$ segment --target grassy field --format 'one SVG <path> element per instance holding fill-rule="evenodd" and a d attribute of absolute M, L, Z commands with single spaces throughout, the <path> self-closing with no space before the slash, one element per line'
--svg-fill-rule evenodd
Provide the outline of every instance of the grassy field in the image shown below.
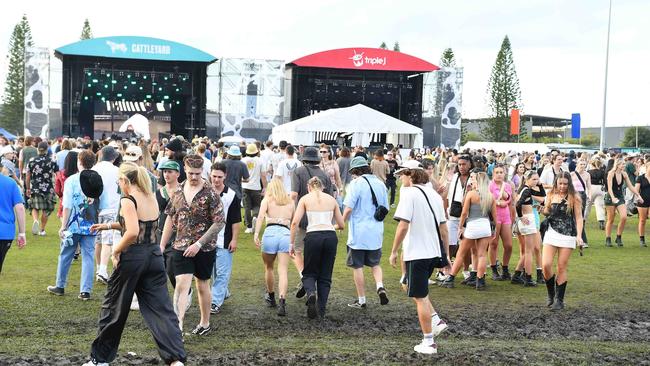
<path fill-rule="evenodd" d="M 401 364 L 439 361 L 448 364 L 648 364 L 650 359 L 650 290 L 648 286 L 650 248 L 639 248 L 636 232 L 637 218 L 629 218 L 624 237 L 625 248 L 604 248 L 604 232 L 598 230 L 593 216 L 588 231 L 590 247 L 582 258 L 577 253 L 571 258 L 565 312 L 551 313 L 544 307 L 545 287 L 528 288 L 488 280 L 488 290 L 482 293 L 461 285 L 451 290 L 432 286 L 430 296 L 435 307 L 450 325 L 449 331 L 437 339 L 439 354 L 429 358 L 414 354 L 412 348 L 421 338 L 414 305 L 399 288 L 399 270 L 391 268 L 387 262 L 396 224 L 391 220 L 386 220 L 383 264 L 385 283 L 390 299 L 388 306 L 380 306 L 374 291 L 374 282 L 367 281 L 369 305 L 366 310 L 354 310 L 345 306 L 356 297 L 351 271 L 345 266 L 345 233 L 341 234 L 327 319 L 323 323 L 306 319 L 304 301 L 288 295 L 288 317 L 280 318 L 264 305 L 263 267 L 260 255 L 249 235 L 241 233 L 231 283 L 232 297 L 226 301 L 221 314 L 212 317 L 213 333 L 204 338 L 185 337 L 190 364 L 350 364 Z M 47 237 L 35 237 L 28 233 L 28 247 L 19 251 L 15 245 L 7 256 L 0 279 L 0 364 L 79 364 L 86 359 L 96 332 L 96 323 L 105 286 L 96 283 L 89 302 L 78 301 L 80 262 L 73 263 L 65 297 L 55 297 L 46 292 L 46 286 L 54 284 L 59 246 L 56 234 L 59 223 L 54 219 L 48 224 Z M 117 364 L 160 364 L 155 345 L 138 312 L 132 312 L 122 339 Z M 189 312 L 186 329 L 198 322 L 198 308 L 195 304 Z M 298 277 L 294 267 L 290 268 L 290 289 L 297 284 Z M 516 262 L 518 251 L 516 239 L 511 268 Z"/>

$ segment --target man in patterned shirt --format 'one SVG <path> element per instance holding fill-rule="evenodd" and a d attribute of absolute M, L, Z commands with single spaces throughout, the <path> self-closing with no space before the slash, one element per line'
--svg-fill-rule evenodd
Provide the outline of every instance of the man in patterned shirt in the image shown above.
<path fill-rule="evenodd" d="M 55 207 L 56 198 L 54 190 L 54 180 L 55 174 L 58 170 L 57 164 L 47 155 L 49 146 L 45 140 L 38 144 L 38 156 L 28 162 L 25 181 L 26 195 L 29 199 L 29 205 L 32 210 L 32 216 L 34 221 L 32 227 L 32 234 L 42 236 L 46 235 L 45 229 L 47 222 L 49 216 Z"/>
<path fill-rule="evenodd" d="M 172 267 L 176 280 L 173 303 L 179 319 L 179 325 L 182 331 L 189 289 L 195 276 L 201 317 L 198 325 L 193 329 L 192 334 L 199 335 L 206 335 L 211 331 L 210 322 L 211 289 L 209 284 L 215 260 L 218 235 L 225 225 L 225 218 L 222 202 L 209 183 L 202 178 L 203 157 L 195 154 L 184 157 L 185 171 L 187 178 L 177 189 L 166 208 L 165 212 L 168 216 L 165 222 L 160 245 L 163 252 L 171 237 L 173 231 L 176 235 L 172 245 Z"/>

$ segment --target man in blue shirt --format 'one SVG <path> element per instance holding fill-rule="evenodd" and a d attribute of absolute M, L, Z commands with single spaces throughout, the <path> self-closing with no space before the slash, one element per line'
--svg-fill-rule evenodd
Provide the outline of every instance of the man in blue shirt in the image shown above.
<path fill-rule="evenodd" d="M 67 178 L 64 185 L 62 226 L 59 231 L 59 235 L 62 241 L 58 262 L 55 286 L 48 286 L 46 290 L 55 295 L 60 296 L 64 295 L 64 290 L 67 283 L 68 274 L 76 247 L 80 245 L 82 257 L 82 264 L 80 280 L 80 293 L 78 298 L 85 301 L 90 299 L 90 293 L 93 286 L 95 242 L 95 233 L 90 230 L 91 226 L 98 222 L 99 198 L 104 187 L 98 173 L 91 171 L 96 161 L 95 155 L 89 150 L 84 150 L 79 153 L 77 161 L 79 172 Z M 100 190 L 94 198 L 83 191 L 80 176 L 91 173 L 99 177 L 99 181 L 95 182 L 91 188 Z"/>
<path fill-rule="evenodd" d="M 353 308 L 362 309 L 366 307 L 365 286 L 363 267 L 367 266 L 371 267 L 381 305 L 389 304 L 386 291 L 383 285 L 383 275 L 380 264 L 384 225 L 382 221 L 377 221 L 374 217 L 377 207 L 373 201 L 373 192 L 378 206 L 388 207 L 388 196 L 386 187 L 382 181 L 372 174 L 366 159 L 361 156 L 351 159 L 349 171 L 354 178 L 348 186 L 343 203 L 345 207 L 343 215 L 344 220 L 350 220 L 347 245 L 347 265 L 353 269 L 353 276 L 359 299 L 348 305 Z"/>
<path fill-rule="evenodd" d="M 25 228 L 25 210 L 21 193 L 15 181 L 7 176 L 0 174 L 0 273 L 2 270 L 2 266 L 6 255 L 15 237 L 16 229 L 15 225 L 16 219 L 18 222 L 18 246 L 20 250 L 26 245 Z"/>

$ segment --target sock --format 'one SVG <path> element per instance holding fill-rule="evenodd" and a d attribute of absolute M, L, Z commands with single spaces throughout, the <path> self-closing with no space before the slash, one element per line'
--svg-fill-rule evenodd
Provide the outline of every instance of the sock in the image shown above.
<path fill-rule="evenodd" d="M 543 269 L 540 267 L 535 268 L 539 271 L 540 271 Z"/>
<path fill-rule="evenodd" d="M 359 304 L 365 304 L 366 302 L 366 298 L 365 296 L 362 296 L 358 297 L 358 300 Z"/>
<path fill-rule="evenodd" d="M 432 345 L 434 344 L 434 340 L 432 332 L 427 334 L 423 334 L 423 343 L 425 343 L 427 345 Z"/>
<path fill-rule="evenodd" d="M 497 269 L 497 265 L 492 265 L 490 266 L 493 271 L 496 271 Z"/>
<path fill-rule="evenodd" d="M 502 270 L 504 271 L 508 271 L 508 265 L 504 265 L 503 267 L 502 265 Z"/>
<path fill-rule="evenodd" d="M 433 325 L 437 325 L 440 321 L 441 320 L 439 316 L 435 311 L 432 315 L 432 323 Z"/>
<path fill-rule="evenodd" d="M 376 285 L 377 290 L 379 290 L 379 289 L 384 287 L 383 284 L 383 282 L 377 282 Z"/>
<path fill-rule="evenodd" d="M 98 274 L 104 276 L 102 277 L 107 277 L 107 265 L 100 264 L 97 272 Z"/>

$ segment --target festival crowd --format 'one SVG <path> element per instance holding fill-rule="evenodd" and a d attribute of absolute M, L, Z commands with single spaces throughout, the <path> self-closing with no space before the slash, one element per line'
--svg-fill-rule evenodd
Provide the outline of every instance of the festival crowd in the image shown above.
<path fill-rule="evenodd" d="M 434 308 L 428 294 L 431 286 L 453 289 L 459 283 L 482 291 L 489 287 L 485 277 L 526 287 L 546 285 L 546 306 L 555 311 L 564 309 L 570 254 L 596 243 L 586 236 L 585 224 L 594 206 L 599 228 L 605 231 L 605 247 L 623 247 L 623 232 L 628 215 L 638 215 L 639 246 L 645 247 L 645 226 L 650 205 L 650 157 L 620 153 L 529 152 L 459 151 L 452 149 L 405 149 L 385 145 L 376 148 L 291 145 L 287 141 L 226 145 L 204 137 L 187 140 L 180 136 L 152 141 L 124 139 L 59 138 L 49 141 L 29 136 L 12 141 L 0 136 L 1 174 L 0 179 L 0 270 L 14 239 L 21 249 L 27 244 L 25 214 L 33 215 L 32 235 L 47 236 L 47 223 L 54 212 L 60 225 L 55 241 L 61 241 L 54 284 L 46 288 L 53 295 L 64 296 L 71 265 L 81 257 L 80 300 L 89 300 L 96 283 L 107 287 L 100 311 L 97 336 L 92 345 L 88 365 L 106 365 L 115 359 L 129 311 L 139 309 L 166 364 L 179 366 L 185 362 L 184 336 L 205 336 L 212 331 L 210 316 L 218 314 L 231 294 L 230 281 L 241 232 L 248 233 L 261 253 L 265 277 L 264 305 L 276 309 L 278 316 L 287 316 L 288 269 L 292 262 L 299 274 L 294 297 L 304 298 L 308 319 L 325 318 L 338 244 L 337 230 L 348 229 L 345 264 L 350 268 L 357 295 L 347 306 L 361 311 L 369 305 L 363 269 L 370 267 L 379 304 L 389 304 L 382 268 L 384 221 L 392 207 L 397 226 L 389 257 L 390 265 L 401 269 L 400 285 L 415 302 L 423 338 L 413 349 L 422 354 L 437 353 L 434 339 L 448 328 Z M 185 334 L 183 322 L 195 296 L 201 320 Z M 514 238 L 518 244 L 519 260 L 511 266 Z"/>

